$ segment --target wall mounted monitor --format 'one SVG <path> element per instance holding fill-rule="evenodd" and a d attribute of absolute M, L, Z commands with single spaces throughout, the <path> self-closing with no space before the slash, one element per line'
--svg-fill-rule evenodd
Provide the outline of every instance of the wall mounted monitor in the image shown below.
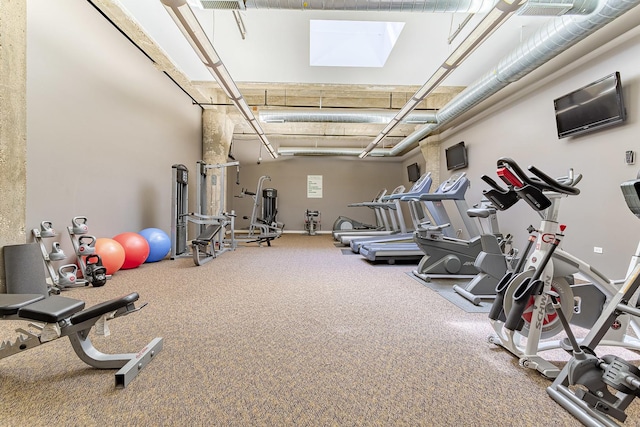
<path fill-rule="evenodd" d="M 464 168 L 468 166 L 467 152 L 464 141 L 447 148 L 445 151 L 446 162 L 447 166 L 447 170 L 455 170 Z"/>
<path fill-rule="evenodd" d="M 582 134 L 621 123 L 626 120 L 626 113 L 623 100 L 620 73 L 616 72 L 554 100 L 554 106 L 558 137 L 562 138 Z"/>
<path fill-rule="evenodd" d="M 420 167 L 418 163 L 414 163 L 407 166 L 408 178 L 409 182 L 416 183 L 420 177 Z"/>

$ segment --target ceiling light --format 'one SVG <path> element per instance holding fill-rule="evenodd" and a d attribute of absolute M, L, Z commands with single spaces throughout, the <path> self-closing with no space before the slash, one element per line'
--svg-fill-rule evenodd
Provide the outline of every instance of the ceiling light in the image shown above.
<path fill-rule="evenodd" d="M 440 67 L 432 76 L 411 98 L 394 118 L 362 153 L 359 157 L 363 158 L 407 115 L 421 102 L 453 71 L 484 41 L 496 30 L 514 13 L 525 0 L 499 0 L 493 8 L 471 32 L 467 37 L 450 55 Z"/>
<path fill-rule="evenodd" d="M 246 101 L 242 96 L 239 89 L 228 72 L 186 0 L 161 0 L 169 14 L 206 67 L 242 115 L 255 131 L 262 143 L 273 158 L 277 158 L 277 155 L 269 142 Z M 191 5 L 195 0 L 188 0 Z"/>
<path fill-rule="evenodd" d="M 201 1 L 202 0 L 187 0 L 187 3 L 193 8 L 202 9 L 200 10 L 204 9 L 203 5 Z"/>

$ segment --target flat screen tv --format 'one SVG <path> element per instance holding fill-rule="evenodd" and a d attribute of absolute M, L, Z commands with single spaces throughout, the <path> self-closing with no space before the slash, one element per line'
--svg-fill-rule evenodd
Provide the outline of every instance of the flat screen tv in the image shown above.
<path fill-rule="evenodd" d="M 467 167 L 468 165 L 467 153 L 464 141 L 447 148 L 445 151 L 446 162 L 447 166 L 447 170 L 452 170 L 461 169 Z"/>
<path fill-rule="evenodd" d="M 418 164 L 419 163 L 414 163 L 407 166 L 408 178 L 409 182 L 416 183 L 420 177 L 420 168 Z"/>
<path fill-rule="evenodd" d="M 623 101 L 621 79 L 618 71 L 590 84 L 554 100 L 555 114 L 558 138 L 564 138 L 574 135 L 578 135 L 621 123 L 626 120 L 626 113 Z"/>

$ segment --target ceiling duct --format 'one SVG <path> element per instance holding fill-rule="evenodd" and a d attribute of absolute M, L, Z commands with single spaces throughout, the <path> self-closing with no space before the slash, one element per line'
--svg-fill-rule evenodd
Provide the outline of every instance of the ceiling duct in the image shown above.
<path fill-rule="evenodd" d="M 437 124 L 429 124 L 410 135 L 398 144 L 389 150 L 389 155 L 396 156 L 413 147 L 422 139 L 480 103 L 510 84 L 518 80 L 625 13 L 640 4 L 640 0 L 609 0 L 603 2 L 601 6 L 589 16 L 560 17 L 551 21 L 499 62 L 497 66 L 463 91 L 437 113 Z"/>
<path fill-rule="evenodd" d="M 529 0 L 518 10 L 517 15 L 524 16 L 558 16 L 568 13 L 574 6 L 573 1 L 566 1 L 561 0 L 553 2 L 537 0 Z M 595 7 L 595 2 L 591 7 L 588 13 L 592 12 Z"/>
<path fill-rule="evenodd" d="M 203 9 L 229 10 L 246 10 L 245 6 L 244 1 L 240 0 L 200 0 Z"/>
<path fill-rule="evenodd" d="M 395 115 L 393 111 L 373 110 L 358 110 L 334 108 L 329 109 L 301 110 L 292 111 L 286 110 L 261 110 L 259 113 L 260 120 L 266 123 L 295 123 L 299 122 L 312 123 L 348 123 L 387 124 Z M 436 123 L 436 112 L 416 112 L 407 116 L 402 122 L 408 124 L 415 124 Z"/>
<path fill-rule="evenodd" d="M 392 11 L 403 12 L 444 13 L 487 13 L 495 4 L 496 0 L 409 0 L 405 1 L 383 0 L 334 0 L 330 2 L 323 0 L 247 0 L 244 6 L 248 9 L 261 9 L 270 10 L 274 9 L 305 10 L 359 11 L 386 12 Z M 597 0 L 580 0 L 574 1 L 564 0 L 548 1 L 543 4 L 550 5 L 549 9 L 552 16 L 558 14 L 558 8 L 554 6 L 561 3 L 568 14 L 586 14 L 592 12 L 597 4 Z M 538 4 L 537 9 L 538 13 L 544 9 L 540 0 L 534 0 Z M 205 3 L 224 3 L 214 1 L 210 2 L 203 0 L 203 7 L 210 8 Z"/>

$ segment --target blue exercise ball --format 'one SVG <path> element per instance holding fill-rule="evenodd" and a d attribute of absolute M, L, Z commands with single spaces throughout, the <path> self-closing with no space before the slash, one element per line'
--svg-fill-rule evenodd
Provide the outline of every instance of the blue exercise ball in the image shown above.
<path fill-rule="evenodd" d="M 149 245 L 150 251 L 145 263 L 156 262 L 165 258 L 171 249 L 171 242 L 169 237 L 163 230 L 156 228 L 147 228 L 139 232 L 147 241 Z"/>

